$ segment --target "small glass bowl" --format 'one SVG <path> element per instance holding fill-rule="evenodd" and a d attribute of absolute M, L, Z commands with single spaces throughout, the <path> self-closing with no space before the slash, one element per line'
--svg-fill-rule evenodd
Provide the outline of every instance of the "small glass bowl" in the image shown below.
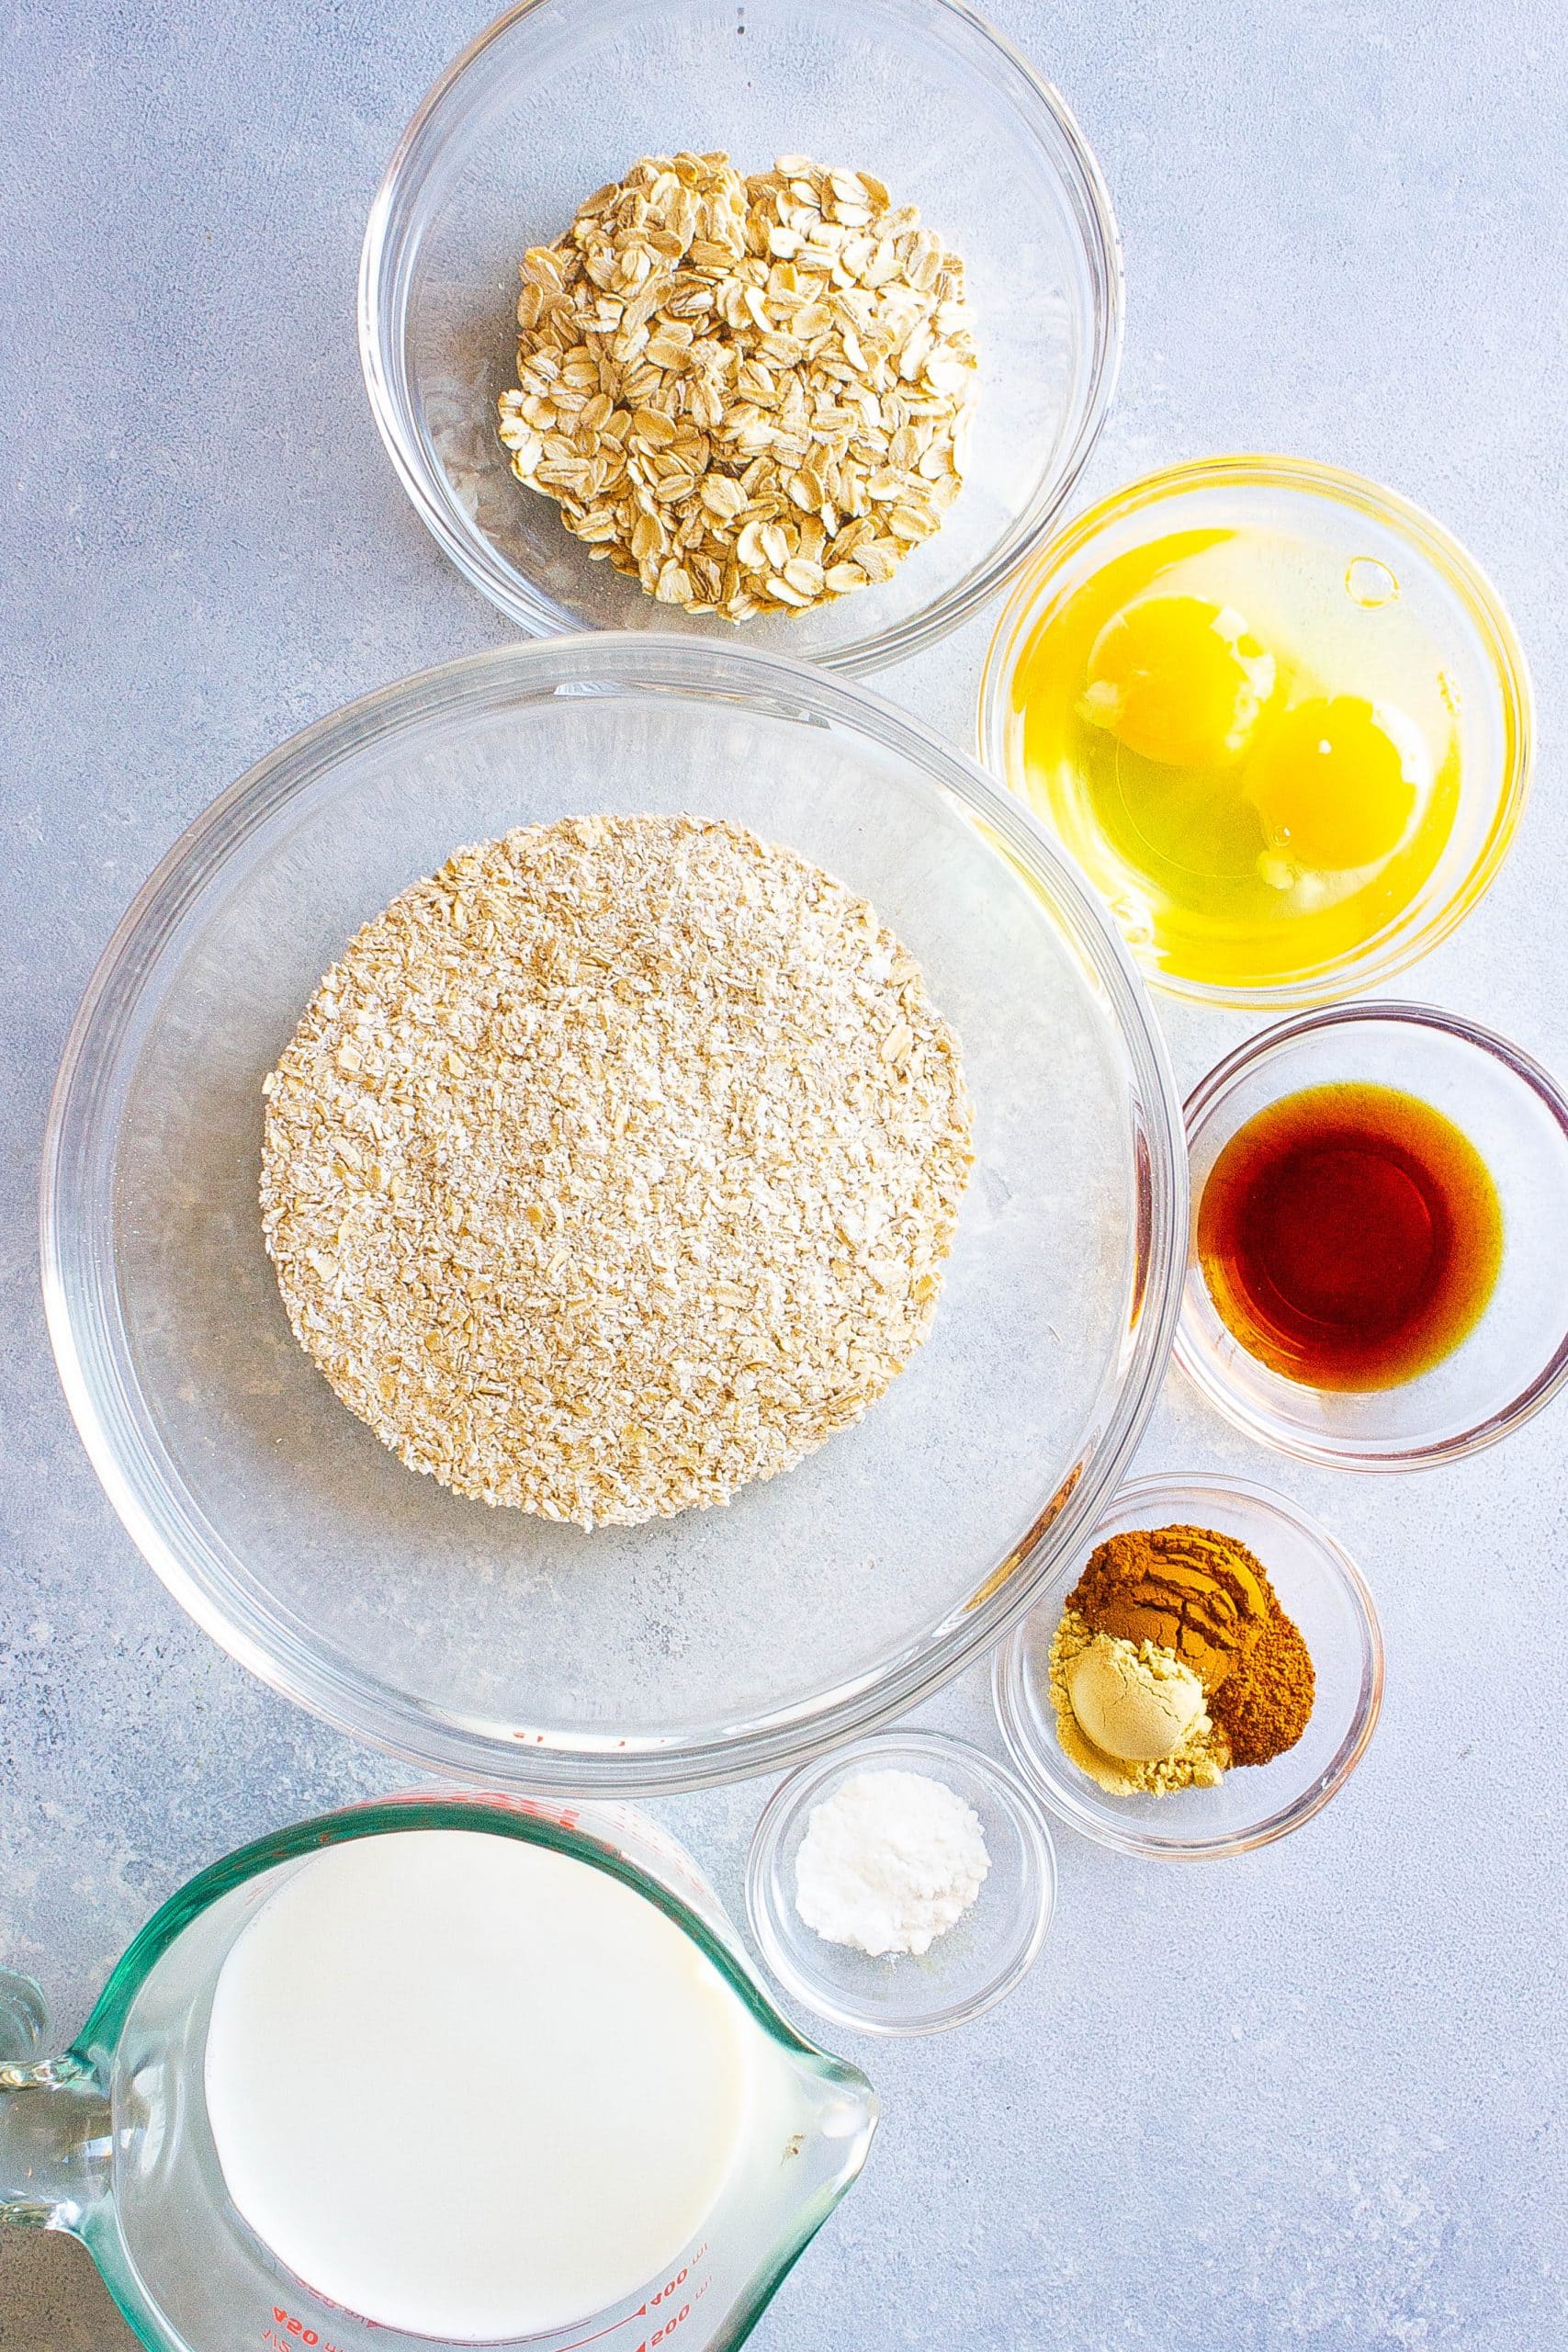
<path fill-rule="evenodd" d="M 1185 1111 L 1191 1175 L 1191 1237 L 1176 1351 L 1178 1362 L 1204 1396 L 1251 1437 L 1300 1458 L 1349 1470 L 1412 1470 L 1460 1458 L 1495 1442 L 1542 1408 L 1568 1378 L 1568 1266 L 1560 1234 L 1568 1196 L 1568 1102 L 1551 1076 L 1519 1048 L 1459 1015 L 1420 1005 L 1387 1001 L 1295 1017 L 1254 1038 L 1219 1065 L 1191 1094 Z M 1235 1340 L 1217 1314 L 1195 1252 L 1199 1204 L 1216 1158 L 1234 1134 L 1269 1103 L 1309 1087 L 1337 1082 L 1371 1082 L 1414 1093 L 1445 1114 L 1475 1145 L 1497 1186 L 1504 1216 L 1504 1256 L 1496 1287 L 1477 1325 L 1453 1352 L 1424 1374 L 1389 1389 L 1329 1393 L 1291 1381 L 1260 1363 Z"/>
<path fill-rule="evenodd" d="M 554 503 L 514 481 L 497 435 L 496 399 L 513 380 L 518 264 L 525 249 L 560 234 L 581 199 L 646 153 L 724 150 L 743 172 L 764 170 L 785 151 L 875 172 L 963 256 L 980 352 L 979 392 L 965 488 L 937 534 L 889 582 L 803 615 L 749 622 L 745 643 L 859 673 L 920 652 L 995 595 L 1047 537 L 1086 461 L 1109 408 L 1120 357 L 1123 296 L 1119 233 L 1100 170 L 1061 97 L 961 0 L 531 0 L 483 31 L 434 85 L 401 139 L 367 222 L 360 280 L 360 342 L 371 407 L 395 468 L 420 516 L 463 575 L 528 635 L 544 638 L 583 629 L 658 630 L 735 641 L 733 624 L 658 605 L 565 531 Z"/>
<path fill-rule="evenodd" d="M 1190 1862 L 1247 1852 L 1290 1834 L 1320 1811 L 1345 1783 L 1371 1740 L 1380 1709 L 1383 1679 L 1383 1644 L 1371 1596 L 1353 1562 L 1333 1536 L 1283 1498 L 1249 1481 L 1160 1476 L 1135 1480 L 1122 1489 L 1097 1526 L 1054 1577 L 1032 1611 L 998 1646 L 993 1663 L 993 1695 L 1003 1736 L 1018 1768 L 1058 1818 L 1103 1845 L 1153 1859 Z M 1316 1672 L 1315 1705 L 1298 1745 L 1265 1766 L 1231 1768 L 1219 1786 L 1122 1798 L 1102 1790 L 1061 1750 L 1049 1688 L 1048 1656 L 1065 1605 L 1093 1548 L 1115 1533 L 1176 1524 L 1210 1527 L 1242 1542 L 1257 1555 L 1306 1641 Z"/>
<path fill-rule="evenodd" d="M 800 1769 L 779 1786 L 757 1824 L 749 1853 L 746 1894 L 751 1933 L 768 1966 L 789 1994 L 839 2027 L 890 2037 L 935 2033 L 978 2018 L 1015 1987 L 1037 1957 L 1051 1924 L 1055 1896 L 1055 1864 L 1050 1834 L 1032 1796 L 1007 1768 L 965 1742 L 937 1733 L 897 1729 L 842 1747 Z M 973 1906 L 926 1953 L 872 1956 L 822 1938 L 800 1918 L 795 1905 L 795 1863 L 813 1811 L 849 1780 L 869 1769 L 908 1770 L 940 1780 L 972 1807 L 981 1823 L 991 1866 Z"/>
<path fill-rule="evenodd" d="M 1066 526 L 1017 582 L 992 635 L 980 691 L 977 730 L 980 761 L 1033 807 L 1060 835 L 1106 900 L 1150 982 L 1189 1001 L 1272 1008 L 1335 1002 L 1389 979 L 1444 939 L 1478 902 L 1501 865 L 1525 804 L 1530 764 L 1533 696 L 1523 650 L 1498 594 L 1466 550 L 1433 518 L 1393 491 L 1333 467 L 1275 456 L 1240 455 L 1195 460 L 1126 484 Z M 1357 570 L 1397 583 L 1397 595 L 1443 652 L 1446 682 L 1460 729 L 1461 783 L 1452 833 L 1426 881 L 1384 929 L 1342 955 L 1280 975 L 1223 984 L 1193 978 L 1154 941 L 1131 873 L 1087 825 L 1060 823 L 1043 786 L 1032 790 L 1025 745 L 1025 714 L 1014 696 L 1017 672 L 1047 614 L 1112 560 L 1167 534 L 1250 526 L 1285 533 L 1345 560 L 1348 594 Z"/>

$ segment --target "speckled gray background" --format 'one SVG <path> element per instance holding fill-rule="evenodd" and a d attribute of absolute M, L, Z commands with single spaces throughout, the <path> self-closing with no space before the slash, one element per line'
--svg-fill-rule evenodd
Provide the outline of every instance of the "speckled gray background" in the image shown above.
<path fill-rule="evenodd" d="M 142 874 L 215 791 L 287 733 L 367 687 L 506 634 L 437 555 L 395 484 L 367 413 L 353 341 L 353 273 L 368 198 L 412 103 L 483 17 L 482 0 L 262 0 L 254 7 L 23 0 L 5 12 L 0 245 L 9 641 L 5 668 L 4 1138 L 0 1652 L 0 1954 L 44 1975 L 70 2027 L 144 1914 L 195 1867 L 276 1822 L 408 1777 L 296 1714 L 226 1661 L 175 1610 L 101 1499 L 59 1396 L 39 1308 L 33 1199 L 46 1096 L 68 1019 L 98 951 Z M 979 2026 L 930 2043 L 859 2050 L 886 2095 L 886 2123 L 865 2178 L 787 2284 L 755 2340 L 769 2352 L 1059 2345 L 1069 2352 L 1544 2352 L 1568 2342 L 1564 2139 L 1563 1571 L 1568 1409 L 1550 1412 L 1500 1453 L 1416 1483 L 1340 1479 L 1264 1460 L 1172 1383 L 1142 1464 L 1223 1465 L 1273 1480 L 1325 1516 L 1360 1555 L 1382 1604 L 1391 1663 L 1382 1728 L 1348 1792 L 1298 1838 L 1244 1861 L 1187 1871 L 1138 1866 L 1063 1836 L 1058 1928 L 1025 1988 Z M 1131 293 L 1123 389 L 1086 490 L 1192 452 L 1260 446 L 1337 458 L 1427 503 L 1469 541 L 1503 587 L 1534 660 L 1542 718 L 1537 791 L 1507 869 L 1478 914 L 1414 981 L 1568 1069 L 1568 804 L 1563 794 L 1568 53 L 1559 0 L 1000 0 L 994 13 L 1066 91 L 1105 164 L 1124 229 Z M 10 2233 L 0 2248 L 2 2352 L 118 2352 L 130 2340 L 73 2245 Z M 966 741 L 987 622 L 884 684 Z M 760 1788 L 660 1808 L 733 1896 Z M 1180 1013 L 1169 1024 L 1184 1083 L 1243 1034 L 1243 1022 Z M 991 1739 L 977 1680 L 932 1713 Z"/>

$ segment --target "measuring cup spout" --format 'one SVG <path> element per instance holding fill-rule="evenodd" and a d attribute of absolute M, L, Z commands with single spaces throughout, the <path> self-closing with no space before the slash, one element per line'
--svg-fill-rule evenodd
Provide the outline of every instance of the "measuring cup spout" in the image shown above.
<path fill-rule="evenodd" d="M 809 2092 L 815 2127 L 845 2186 L 857 2176 L 864 2162 L 880 2118 L 880 2100 L 867 2078 L 843 2062 L 835 2062 L 828 2074 L 813 2073 Z"/>
<path fill-rule="evenodd" d="M 111 2135 L 110 2107 L 92 2069 L 74 2056 L 36 2059 L 48 2018 L 39 1988 L 28 1979 L 0 1969 L 0 2222 L 74 2232 L 108 2188 Z"/>
<path fill-rule="evenodd" d="M 786 2137 L 778 2185 L 787 2209 L 808 2218 L 807 2235 L 817 2228 L 851 2188 L 864 2165 L 879 2121 L 880 2103 L 872 2085 L 854 2066 L 808 2047 L 795 2061 L 797 2105 L 794 2120 L 803 2127 Z"/>

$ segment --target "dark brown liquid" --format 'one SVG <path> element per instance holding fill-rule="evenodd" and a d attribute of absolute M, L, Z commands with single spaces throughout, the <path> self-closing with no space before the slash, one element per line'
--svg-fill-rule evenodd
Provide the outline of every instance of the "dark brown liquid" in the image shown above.
<path fill-rule="evenodd" d="M 1424 1373 L 1453 1350 L 1475 1326 L 1494 1290 L 1502 1257 L 1502 1212 L 1495 1184 L 1477 1150 L 1448 1118 L 1419 1099 L 1377 1084 L 1341 1084 L 1310 1089 L 1271 1104 L 1237 1131 L 1219 1155 L 1204 1186 L 1199 1212 L 1198 1252 L 1214 1308 L 1241 1345 L 1275 1372 L 1302 1384 L 1337 1391 L 1388 1388 Z"/>

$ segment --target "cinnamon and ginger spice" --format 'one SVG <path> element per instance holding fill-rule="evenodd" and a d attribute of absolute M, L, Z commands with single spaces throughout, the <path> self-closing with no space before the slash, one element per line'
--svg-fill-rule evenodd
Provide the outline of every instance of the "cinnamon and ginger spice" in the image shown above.
<path fill-rule="evenodd" d="M 1297 1744 L 1312 1713 L 1315 1676 L 1305 1641 L 1279 1601 L 1267 1572 L 1247 1547 L 1218 1530 L 1175 1525 L 1119 1532 L 1095 1549 L 1068 1600 L 1052 1650 L 1051 1686 L 1063 1746 L 1070 1757 L 1111 1793 L 1165 1793 L 1179 1787 L 1213 1784 L 1229 1766 L 1263 1764 Z M 1160 1726 L 1168 1727 L 1169 1746 L 1160 1747 Z"/>

